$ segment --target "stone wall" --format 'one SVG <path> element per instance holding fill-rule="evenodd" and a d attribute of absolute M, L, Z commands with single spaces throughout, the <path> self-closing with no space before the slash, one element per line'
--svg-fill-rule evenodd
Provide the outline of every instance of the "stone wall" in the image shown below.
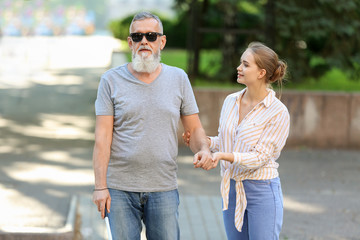
<path fill-rule="evenodd" d="M 283 91 L 281 100 L 288 108 L 291 119 L 290 132 L 286 147 L 301 147 L 303 146 L 315 148 L 360 148 L 360 93 L 315 92 L 301 91 Z M 200 118 L 207 135 L 212 136 L 217 134 L 218 122 L 219 116 L 223 102 L 226 96 L 238 90 L 231 90 L 194 89 L 195 95 L 200 111 Z M 179 128 L 179 138 L 183 130 Z M 182 145 L 182 139 L 178 140 Z"/>

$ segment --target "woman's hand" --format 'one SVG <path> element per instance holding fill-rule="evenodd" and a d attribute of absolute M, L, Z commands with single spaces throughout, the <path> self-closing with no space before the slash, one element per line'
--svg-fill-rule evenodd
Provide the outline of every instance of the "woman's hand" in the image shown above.
<path fill-rule="evenodd" d="M 190 131 L 186 131 L 188 132 L 185 132 L 182 134 L 183 140 L 186 146 L 189 146 L 190 144 Z"/>
<path fill-rule="evenodd" d="M 221 160 L 227 161 L 231 163 L 235 162 L 234 161 L 234 154 L 232 153 L 220 152 L 216 152 L 215 154 L 214 152 L 212 156 L 213 162 L 216 162 L 216 164 Z"/>
<path fill-rule="evenodd" d="M 185 132 L 182 134 L 182 136 L 183 140 L 185 144 L 185 145 L 189 147 L 190 143 L 190 137 L 191 135 L 189 131 Z M 211 141 L 209 137 L 207 137 L 207 143 L 209 147 L 211 145 Z"/>
<path fill-rule="evenodd" d="M 209 151 L 203 150 L 195 154 L 194 157 L 193 163 L 195 168 L 202 168 L 205 170 L 209 170 L 213 168 L 213 162 L 212 155 Z"/>

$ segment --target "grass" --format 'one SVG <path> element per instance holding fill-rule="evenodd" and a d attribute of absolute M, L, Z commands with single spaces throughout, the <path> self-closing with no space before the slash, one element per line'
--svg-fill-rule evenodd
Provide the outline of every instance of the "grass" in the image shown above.
<path fill-rule="evenodd" d="M 304 82 L 294 83 L 290 82 L 285 85 L 287 89 L 308 90 L 317 90 L 338 91 L 344 91 L 349 92 L 360 91 L 360 80 L 351 80 L 346 73 L 337 68 L 333 68 L 318 79 L 310 78 L 306 79 Z"/>
<path fill-rule="evenodd" d="M 166 64 L 169 65 L 178 67 L 186 71 L 187 67 L 187 61 L 188 55 L 186 51 L 178 49 L 167 49 L 165 48 L 161 53 L 161 61 Z"/>
<path fill-rule="evenodd" d="M 219 51 L 213 50 L 204 50 L 201 54 L 200 68 L 200 72 L 204 72 L 210 76 L 214 76 L 220 68 L 220 64 L 218 62 L 221 56 Z M 187 65 L 188 55 L 187 51 L 180 49 L 165 49 L 161 53 L 161 61 L 169 65 L 178 67 L 186 71 L 187 69 Z M 126 53 L 128 61 L 131 61 L 131 56 L 130 51 Z"/>
<path fill-rule="evenodd" d="M 317 79 L 313 78 L 308 78 L 301 82 L 293 82 L 289 81 L 285 82 L 283 87 L 284 89 L 305 90 L 318 91 L 322 90 L 331 91 L 338 91 L 355 92 L 360 91 L 360 80 L 352 80 L 349 75 L 337 68 L 333 68 L 321 77 Z M 195 79 L 191 79 L 194 87 L 219 88 L 233 88 L 239 86 L 234 79 L 233 83 L 225 83 L 218 81 L 214 81 L 214 79 L 221 67 L 221 53 L 217 50 L 202 50 L 200 56 L 200 64 L 199 69 L 202 75 L 209 77 L 199 77 Z M 181 68 L 187 71 L 187 63 L 188 55 L 186 51 L 181 49 L 165 49 L 162 52 L 161 58 L 163 63 Z M 131 54 L 127 52 L 127 57 L 130 62 L 131 59 Z M 275 84 L 273 88 L 276 88 Z"/>

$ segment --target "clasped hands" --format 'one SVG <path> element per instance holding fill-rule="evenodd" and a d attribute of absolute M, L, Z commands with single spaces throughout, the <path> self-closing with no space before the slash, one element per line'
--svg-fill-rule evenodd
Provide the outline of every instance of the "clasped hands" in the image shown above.
<path fill-rule="evenodd" d="M 212 153 L 208 150 L 201 150 L 194 155 L 193 163 L 195 168 L 202 168 L 205 170 L 210 170 L 216 167 L 218 163 L 221 158 L 221 154 L 220 152 Z M 183 139 L 184 143 L 188 146 L 190 145 L 190 132 L 187 132 L 182 134 Z"/>
<path fill-rule="evenodd" d="M 194 155 L 193 163 L 195 168 L 202 168 L 205 170 L 210 170 L 216 167 L 220 159 L 220 153 L 218 152 L 212 154 L 208 151 L 202 150 L 200 151 Z"/>

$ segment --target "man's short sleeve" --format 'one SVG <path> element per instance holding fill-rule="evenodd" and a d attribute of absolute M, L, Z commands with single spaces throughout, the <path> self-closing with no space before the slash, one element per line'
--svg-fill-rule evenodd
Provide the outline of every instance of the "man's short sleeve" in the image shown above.
<path fill-rule="evenodd" d="M 101 78 L 99 85 L 97 94 L 97 98 L 95 102 L 95 109 L 96 115 L 114 115 L 114 107 L 111 95 L 111 88 L 108 81 L 105 80 L 107 79 Z"/>
<path fill-rule="evenodd" d="M 183 100 L 182 102 L 180 111 L 181 115 L 190 115 L 194 114 L 199 113 L 198 107 L 196 101 L 192 87 L 186 73 L 184 71 L 183 90 Z"/>

